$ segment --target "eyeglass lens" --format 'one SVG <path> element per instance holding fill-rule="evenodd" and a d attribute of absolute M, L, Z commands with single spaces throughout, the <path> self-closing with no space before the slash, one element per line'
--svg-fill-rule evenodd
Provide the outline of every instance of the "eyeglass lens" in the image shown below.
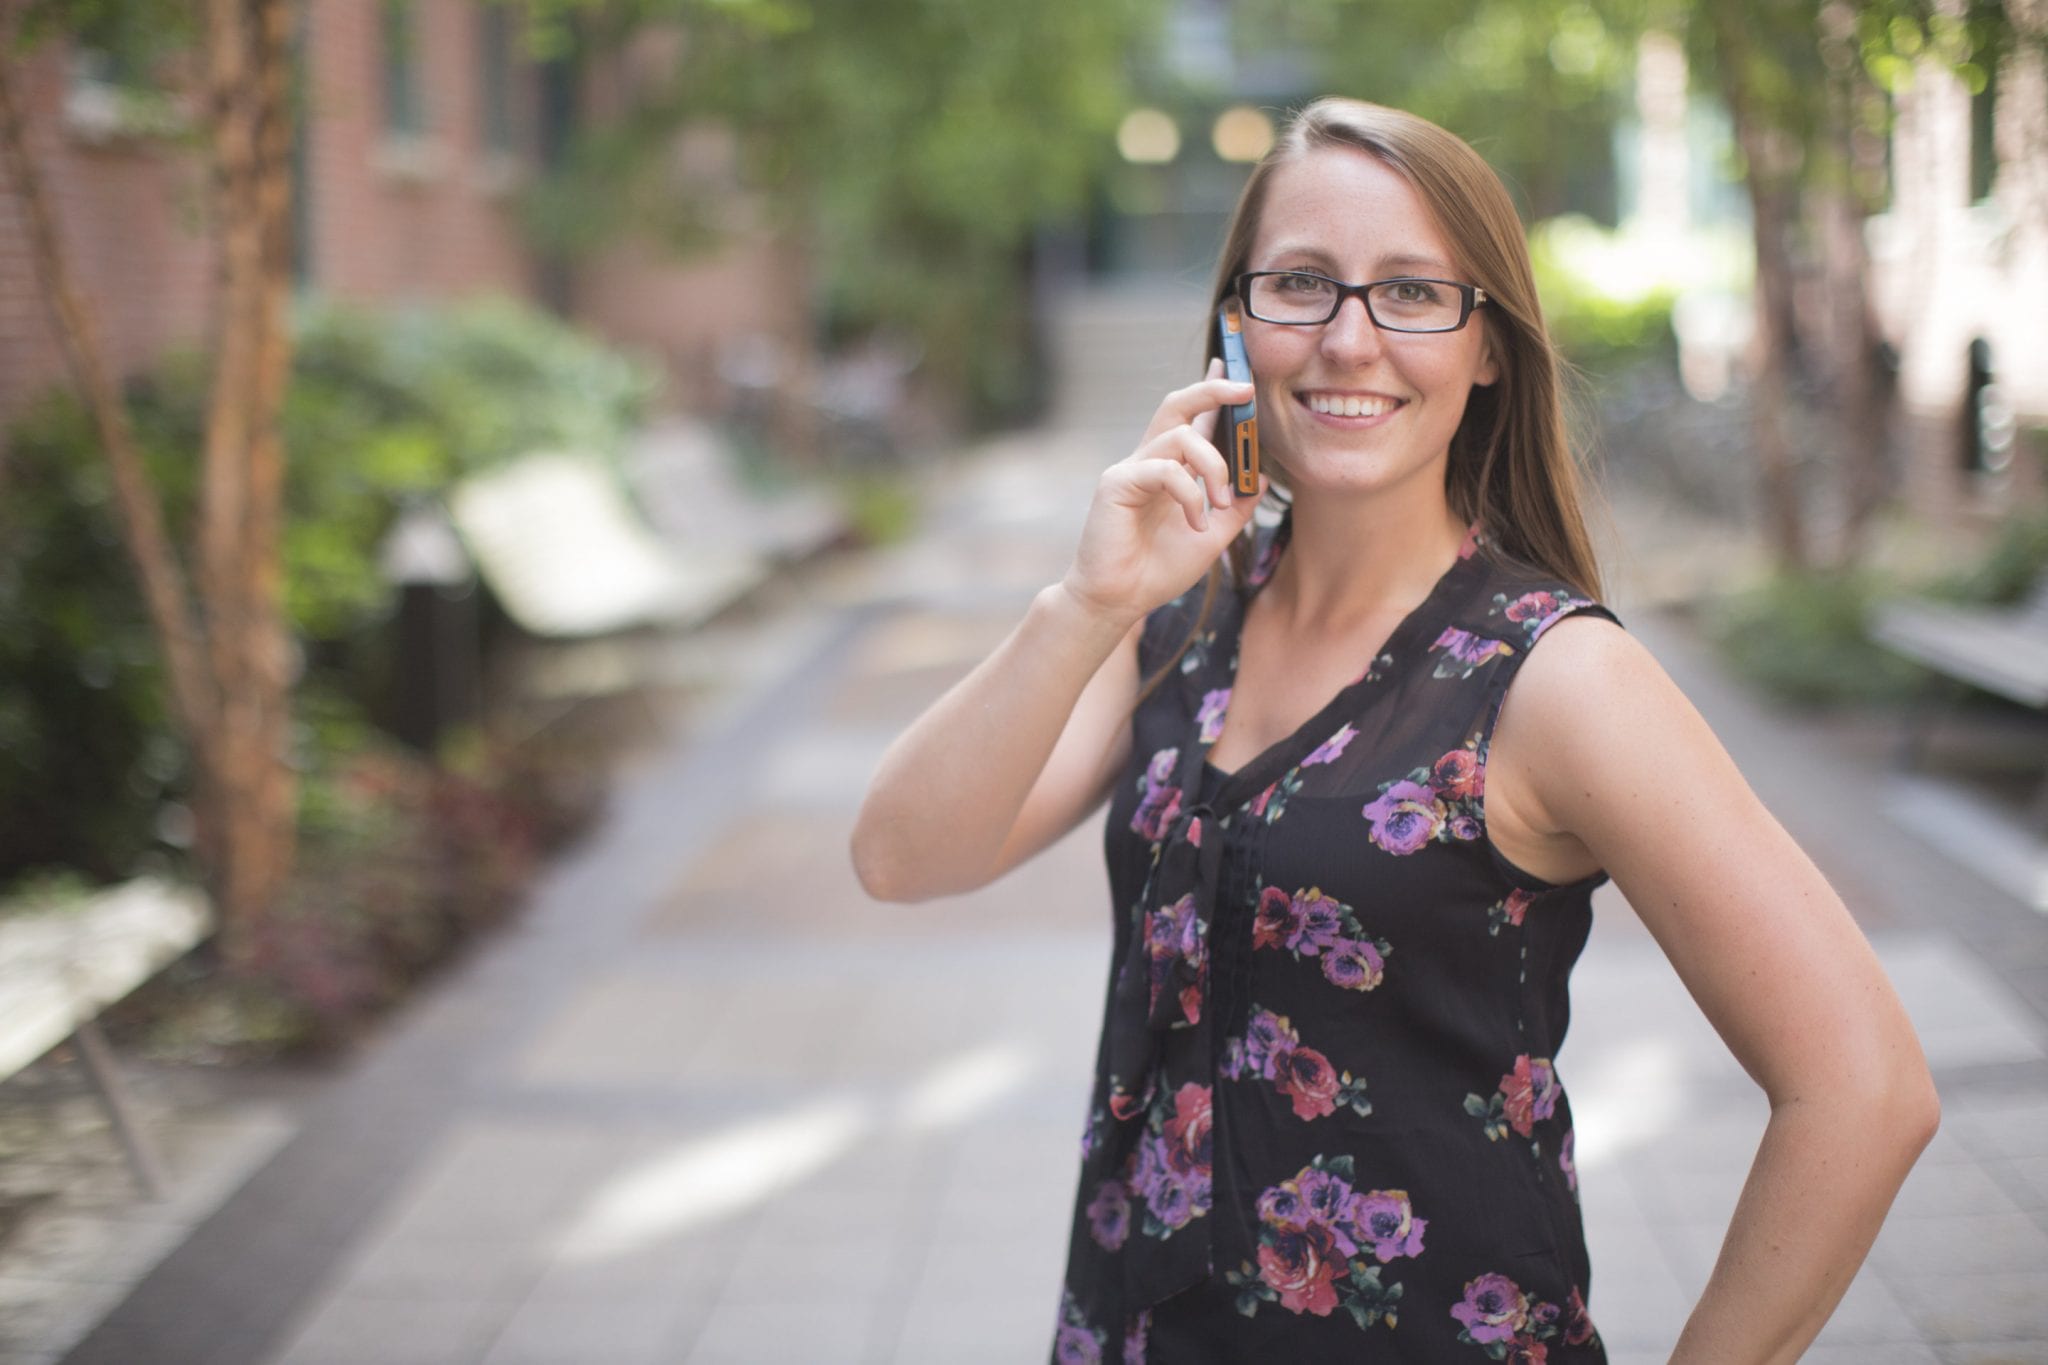
<path fill-rule="evenodd" d="M 1446 330 L 1458 327 L 1464 308 L 1462 292 L 1447 283 L 1407 278 L 1379 283 L 1367 291 L 1369 310 L 1379 326 L 1405 330 Z M 1256 275 L 1249 280 L 1247 305 L 1254 317 L 1275 322 L 1314 323 L 1326 321 L 1335 315 L 1339 289 L 1332 281 L 1310 274 L 1282 273 Z"/>

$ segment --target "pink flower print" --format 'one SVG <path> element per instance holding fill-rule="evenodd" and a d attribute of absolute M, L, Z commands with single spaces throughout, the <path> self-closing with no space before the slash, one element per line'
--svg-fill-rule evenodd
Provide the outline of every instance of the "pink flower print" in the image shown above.
<path fill-rule="evenodd" d="M 1271 799 L 1278 789 L 1280 783 L 1276 780 L 1260 792 L 1252 802 L 1250 807 L 1252 815 L 1256 817 L 1263 816 Z"/>
<path fill-rule="evenodd" d="M 1086 1210 L 1089 1219 L 1091 1235 L 1098 1244 L 1108 1251 L 1116 1251 L 1124 1244 L 1130 1227 L 1130 1206 L 1127 1189 L 1121 1180 L 1111 1179 L 1102 1183 Z"/>
<path fill-rule="evenodd" d="M 1503 1359 L 1504 1365 L 1547 1365 L 1548 1347 L 1543 1341 L 1525 1337 L 1515 1337 L 1507 1345 L 1507 1350 Z"/>
<path fill-rule="evenodd" d="M 1390 854 L 1405 855 L 1415 853 L 1436 838 L 1446 819 L 1447 812 L 1432 788 L 1404 780 L 1394 782 L 1383 795 L 1363 808 L 1363 815 L 1371 823 L 1370 840 Z"/>
<path fill-rule="evenodd" d="M 1300 766 L 1304 767 L 1328 764 L 1340 757 L 1350 742 L 1359 732 L 1347 722 L 1338 732 L 1325 741 L 1303 760 Z"/>
<path fill-rule="evenodd" d="M 1164 1125 L 1168 1163 L 1174 1170 L 1184 1173 L 1210 1170 L 1212 1158 L 1213 1112 L 1211 1087 L 1188 1083 L 1180 1087 L 1175 1099 L 1175 1116 Z"/>
<path fill-rule="evenodd" d="M 1168 782 L 1175 774 L 1179 752 L 1178 747 L 1155 751 L 1143 779 L 1144 793 L 1133 815 L 1130 828 L 1145 839 L 1155 842 L 1161 840 L 1179 812 L 1182 792 Z"/>
<path fill-rule="evenodd" d="M 1517 622 L 1539 621 L 1555 613 L 1558 609 L 1558 599 L 1556 595 L 1547 591 L 1533 591 L 1522 595 L 1506 606 L 1505 613 L 1507 619 Z"/>
<path fill-rule="evenodd" d="M 1513 649 L 1502 640 L 1477 635 L 1456 627 L 1446 627 L 1431 646 L 1431 651 L 1444 650 L 1449 663 L 1457 665 L 1454 669 L 1441 661 L 1435 674 L 1439 677 L 1459 676 L 1468 677 L 1480 667 L 1494 659 L 1513 653 Z"/>
<path fill-rule="evenodd" d="M 1564 1309 L 1564 1334 L 1567 1344 L 1582 1345 L 1590 1341 L 1595 1334 L 1595 1329 L 1579 1288 L 1574 1285 Z"/>
<path fill-rule="evenodd" d="M 1335 1250 L 1333 1230 L 1320 1224 L 1300 1229 L 1289 1229 L 1263 1238 L 1257 1253 L 1261 1280 L 1278 1293 L 1281 1306 L 1292 1312 L 1328 1316 L 1339 1304 L 1333 1280 L 1337 1267 L 1330 1254 Z"/>
<path fill-rule="evenodd" d="M 1276 886 L 1269 886 L 1262 892 L 1254 922 L 1254 948 L 1278 948 L 1283 946 L 1299 931 L 1302 915 L 1299 902 L 1285 890 Z"/>
<path fill-rule="evenodd" d="M 1498 1273 L 1488 1273 L 1466 1283 L 1463 1301 L 1452 1308 L 1450 1313 L 1464 1326 L 1460 1337 L 1481 1345 L 1508 1342 L 1527 1325 L 1529 1298 L 1512 1279 Z"/>
<path fill-rule="evenodd" d="M 1557 598 L 1554 609 L 1542 617 L 1530 632 L 1531 643 L 1538 639 L 1552 626 L 1579 607 L 1591 604 L 1592 599 L 1584 599 L 1567 596 Z"/>
<path fill-rule="evenodd" d="M 1105 1334 L 1091 1328 L 1070 1290 L 1063 1290 L 1060 1315 L 1061 1323 L 1056 1336 L 1054 1354 L 1055 1365 L 1100 1365 Z"/>
<path fill-rule="evenodd" d="M 1375 1256 L 1382 1264 L 1399 1257 L 1412 1257 L 1421 1254 L 1427 1221 L 1414 1216 L 1408 1195 L 1404 1190 L 1376 1191 L 1355 1196 L 1349 1214 L 1359 1242 L 1370 1245 Z"/>
<path fill-rule="evenodd" d="M 1208 691 L 1203 698 L 1197 717 L 1200 726 L 1199 739 L 1202 744 L 1213 744 L 1223 733 L 1225 717 L 1233 689 L 1225 688 Z"/>
<path fill-rule="evenodd" d="M 1285 1181 L 1264 1191 L 1259 1198 L 1256 1206 L 1262 1221 L 1271 1226 L 1283 1230 L 1300 1228 L 1307 1225 L 1308 1211 L 1296 1181 Z"/>
<path fill-rule="evenodd" d="M 1285 1017 L 1261 1009 L 1254 1011 L 1248 1022 L 1243 1042 L 1243 1066 L 1246 1071 L 1268 1080 L 1276 1079 L 1275 1060 L 1300 1044 L 1298 1035 Z"/>
<path fill-rule="evenodd" d="M 1138 1313 L 1127 1331 L 1123 1347 L 1123 1365 L 1145 1365 L 1147 1350 L 1147 1339 L 1149 1331 L 1150 1309 Z"/>
<path fill-rule="evenodd" d="M 1480 521 L 1474 521 L 1468 528 L 1458 552 L 1458 559 L 1463 560 L 1469 559 L 1486 539 Z"/>
<path fill-rule="evenodd" d="M 1502 904 L 1502 910 L 1506 923 L 1519 927 L 1524 923 L 1525 913 L 1534 898 L 1532 893 L 1518 888 L 1510 892 Z"/>
<path fill-rule="evenodd" d="M 1100 1365 L 1101 1359 L 1102 1334 L 1074 1322 L 1060 1326 L 1055 1345 L 1055 1360 L 1058 1365 Z"/>
<path fill-rule="evenodd" d="M 1175 958 L 1182 959 L 1198 970 L 1206 961 L 1205 926 L 1197 914 L 1193 893 L 1188 893 L 1170 905 L 1161 908 L 1150 916 L 1148 927 L 1148 948 L 1150 959 L 1150 1008 L 1156 1008 L 1159 993 L 1166 987 Z M 1199 1022 L 1201 996 L 1198 987 L 1191 985 L 1181 989 L 1178 996 L 1187 1024 Z"/>
<path fill-rule="evenodd" d="M 1568 1129 L 1561 1142 L 1559 1164 L 1566 1181 L 1568 1190 L 1576 1194 L 1578 1182 L 1575 1165 L 1575 1131 Z"/>
<path fill-rule="evenodd" d="M 1460 800 L 1480 797 L 1484 791 L 1484 765 L 1472 750 L 1461 748 L 1444 753 L 1432 767 L 1430 782 L 1440 796 Z"/>
<path fill-rule="evenodd" d="M 1299 1190 L 1303 1217 L 1311 1224 L 1319 1224 L 1333 1228 L 1336 1248 L 1347 1257 L 1356 1254 L 1357 1246 L 1351 1235 L 1351 1213 L 1358 1197 L 1350 1183 L 1332 1171 L 1312 1166 L 1299 1171 L 1293 1183 Z"/>
<path fill-rule="evenodd" d="M 1345 912 L 1341 903 L 1321 892 L 1319 888 L 1310 888 L 1295 899 L 1296 915 L 1292 929 L 1284 944 L 1291 952 L 1312 956 L 1337 942 L 1345 929 Z"/>
<path fill-rule="evenodd" d="M 1279 1093 L 1289 1098 L 1296 1117 L 1306 1121 L 1333 1113 L 1340 1082 L 1325 1055 L 1314 1049 L 1296 1046 L 1273 1059 L 1274 1082 Z"/>
<path fill-rule="evenodd" d="M 1322 970 L 1327 980 L 1340 988 L 1367 991 L 1374 989 L 1381 984 L 1384 974 L 1384 959 L 1375 943 L 1356 939 L 1339 939 L 1322 956 Z"/>
<path fill-rule="evenodd" d="M 1525 1054 L 1517 1057 L 1514 1070 L 1502 1077 L 1500 1089 L 1504 1097 L 1504 1110 L 1509 1123 L 1515 1132 L 1524 1137 L 1532 1136 L 1534 1122 L 1552 1117 L 1559 1091 L 1552 1064 L 1548 1059 L 1534 1059 Z"/>

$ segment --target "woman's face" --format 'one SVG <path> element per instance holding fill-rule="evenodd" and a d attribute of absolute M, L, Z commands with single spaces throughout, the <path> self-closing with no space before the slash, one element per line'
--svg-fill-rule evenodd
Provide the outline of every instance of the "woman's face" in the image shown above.
<path fill-rule="evenodd" d="M 1371 322 L 1359 297 L 1346 298 L 1337 316 L 1322 326 L 1277 325 L 1246 318 L 1246 347 L 1257 388 L 1261 443 L 1274 449 L 1294 493 L 1370 494 L 1426 479 L 1443 488 L 1449 443 L 1459 424 L 1472 385 L 1492 383 L 1496 376 L 1481 307 L 1461 330 L 1444 333 L 1382 332 Z M 1353 284 L 1411 275 L 1473 283 L 1452 263 L 1451 251 L 1419 195 L 1403 176 L 1369 153 L 1349 148 L 1324 148 L 1278 167 L 1269 183 L 1247 270 L 1302 269 Z M 1359 400 L 1360 415 L 1344 415 L 1347 400 Z"/>

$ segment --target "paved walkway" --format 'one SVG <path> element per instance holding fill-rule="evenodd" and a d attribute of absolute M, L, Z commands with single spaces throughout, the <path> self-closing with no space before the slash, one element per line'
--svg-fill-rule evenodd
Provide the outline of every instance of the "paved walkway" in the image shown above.
<path fill-rule="evenodd" d="M 86 1324 L 46 1313 L 44 1341 L 17 1340 L 0 1365 L 387 1365 L 1042 1361 L 1048 1348 L 1109 941 L 1097 821 L 993 888 L 926 907 L 880 907 L 864 900 L 846 863 L 846 835 L 870 770 L 888 740 L 1012 627 L 1032 591 L 1061 572 L 1097 469 L 1118 451 L 1079 422 L 1013 439 L 943 474 L 923 536 L 896 553 L 809 571 L 741 624 L 705 638 L 736 670 L 724 697 L 629 774 L 604 828 L 550 870 L 522 918 L 397 1018 L 343 1076 L 253 1110 L 269 1125 L 232 1190 L 213 1189 L 153 1267 L 64 1355 Z M 1856 733 L 1818 734 L 1726 685 L 1683 632 L 1623 583 L 1613 602 L 1701 708 L 1762 796 L 1828 873 L 1878 946 L 1919 1025 L 1946 1097 L 1945 1122 L 1812 1360 L 1847 1363 L 2048 1361 L 2048 1011 L 2048 923 L 1930 854 L 1880 818 L 1882 752 Z M 1662 1360 L 1707 1272 L 1765 1118 L 1764 1106 L 1611 886 L 1575 983 L 1575 1028 L 1559 1067 L 1573 1093 L 1595 1276 L 1591 1307 L 1619 1363 Z M 61 1272 L 0 1259 L 0 1306 L 57 1302 L 22 1290 Z M 184 1180 L 207 1144 L 172 1144 Z"/>

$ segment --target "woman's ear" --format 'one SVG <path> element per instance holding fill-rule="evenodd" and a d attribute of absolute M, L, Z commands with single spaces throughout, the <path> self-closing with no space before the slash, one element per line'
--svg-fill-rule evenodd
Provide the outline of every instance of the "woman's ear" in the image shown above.
<path fill-rule="evenodd" d="M 1499 368 L 1491 332 L 1481 324 L 1481 349 L 1480 365 L 1475 375 L 1474 382 L 1476 386 L 1489 387 L 1499 379 Z"/>

